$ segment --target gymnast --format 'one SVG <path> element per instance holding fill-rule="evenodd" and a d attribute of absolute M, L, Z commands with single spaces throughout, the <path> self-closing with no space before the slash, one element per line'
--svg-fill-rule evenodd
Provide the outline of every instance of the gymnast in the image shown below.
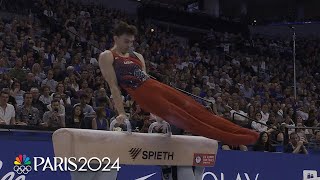
<path fill-rule="evenodd" d="M 118 114 L 117 119 L 122 124 L 127 117 L 124 108 L 121 96 L 121 89 L 125 90 L 142 109 L 158 116 L 167 121 L 167 122 L 193 134 L 217 140 L 232 145 L 241 145 L 253 144 L 257 141 L 259 134 L 251 130 L 239 126 L 229 121 L 210 112 L 204 107 L 192 98 L 169 86 L 153 79 L 146 73 L 145 61 L 142 55 L 131 50 L 137 33 L 137 28 L 124 22 L 120 22 L 113 31 L 114 45 L 110 50 L 106 50 L 99 55 L 99 66 L 103 76 L 107 82 L 114 100 L 114 104 Z"/>

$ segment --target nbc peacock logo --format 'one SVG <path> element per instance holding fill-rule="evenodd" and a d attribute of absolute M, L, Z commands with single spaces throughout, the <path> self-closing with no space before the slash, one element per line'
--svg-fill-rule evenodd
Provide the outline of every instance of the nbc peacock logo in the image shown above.
<path fill-rule="evenodd" d="M 21 154 L 19 155 L 15 158 L 13 170 L 18 174 L 25 174 L 25 175 L 29 173 L 32 169 L 30 158 L 26 155 L 25 154 L 23 155 Z"/>

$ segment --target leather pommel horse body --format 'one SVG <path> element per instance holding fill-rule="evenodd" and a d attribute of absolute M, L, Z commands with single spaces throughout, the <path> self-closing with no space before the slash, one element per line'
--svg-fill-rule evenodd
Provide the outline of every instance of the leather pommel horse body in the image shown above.
<path fill-rule="evenodd" d="M 113 163 L 118 157 L 120 161 L 120 164 L 131 165 L 149 165 L 170 166 L 187 167 L 198 166 L 205 167 L 214 165 L 218 147 L 217 141 L 210 139 L 198 136 L 171 135 L 150 133 L 121 132 L 117 131 L 106 131 L 79 129 L 63 128 L 53 132 L 53 143 L 55 156 L 65 158 L 74 157 L 78 159 L 82 157 L 89 159 L 95 157 L 102 159 L 107 156 Z M 80 179 L 78 177 L 72 179 Z M 96 177 L 92 179 L 99 179 Z M 107 179 L 105 177 L 100 179 Z M 112 179 L 110 176 L 108 179 Z M 116 179 L 117 174 L 115 174 Z"/>

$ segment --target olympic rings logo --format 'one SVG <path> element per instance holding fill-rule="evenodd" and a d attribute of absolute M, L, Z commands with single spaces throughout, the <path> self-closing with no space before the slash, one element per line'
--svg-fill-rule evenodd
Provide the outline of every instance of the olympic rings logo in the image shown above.
<path fill-rule="evenodd" d="M 25 175 L 29 173 L 32 169 L 33 168 L 29 165 L 26 166 L 22 165 L 17 166 L 19 165 L 15 165 L 13 168 L 13 169 L 16 173 L 20 175 L 21 174 L 25 174 Z"/>

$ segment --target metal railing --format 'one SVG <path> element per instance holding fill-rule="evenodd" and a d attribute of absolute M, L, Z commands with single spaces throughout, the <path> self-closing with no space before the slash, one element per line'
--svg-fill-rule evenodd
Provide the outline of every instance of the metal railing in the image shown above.
<path fill-rule="evenodd" d="M 211 108 L 213 108 L 214 103 L 209 100 L 205 99 L 201 97 L 186 91 L 176 87 L 170 86 L 173 88 L 188 95 L 201 100 L 207 102 L 211 104 Z M 150 75 L 149 75 L 151 78 L 157 80 L 156 78 Z"/>
<path fill-rule="evenodd" d="M 175 89 L 188 95 L 201 100 L 206 102 L 210 103 L 212 108 L 213 108 L 214 103 L 209 100 L 205 99 L 201 97 L 191 93 L 184 90 L 180 89 L 176 87 L 174 87 Z"/>
<path fill-rule="evenodd" d="M 244 115 L 237 112 L 234 112 L 232 116 L 232 121 L 235 122 L 235 117 L 234 119 L 235 115 L 235 114 L 245 118 L 248 119 L 249 122 L 253 122 L 252 121 L 265 126 L 270 129 L 272 129 L 276 131 L 281 131 L 277 128 L 274 128 L 274 127 L 261 122 L 257 120 Z"/>
<path fill-rule="evenodd" d="M 289 129 L 294 129 L 296 131 L 298 129 L 302 129 L 306 130 L 307 129 L 320 131 L 320 127 L 298 127 L 286 126 L 285 129 L 285 135 L 288 139 L 288 141 L 284 144 L 288 144 L 289 142 L 289 137 L 290 137 L 289 133 Z M 320 143 L 308 142 L 306 145 L 306 146 L 309 150 L 312 149 L 317 151 L 317 153 L 320 153 Z"/>
<path fill-rule="evenodd" d="M 235 120 L 234 115 L 235 117 L 235 114 L 243 117 L 247 119 L 249 123 L 250 122 L 254 122 L 262 125 L 267 127 L 267 128 L 271 129 L 275 131 L 281 132 L 281 130 L 277 128 L 274 128 L 274 127 L 261 122 L 257 120 L 244 115 L 236 112 L 234 112 L 232 116 L 232 120 L 235 124 L 236 123 Z M 273 145 L 274 146 L 278 146 L 279 144 L 280 143 L 274 140 L 270 140 L 270 141 Z"/>
<path fill-rule="evenodd" d="M 289 129 L 295 129 L 293 130 L 302 129 L 319 130 L 320 132 L 320 127 L 300 127 L 292 126 L 288 125 L 284 126 L 284 131 L 282 130 L 266 124 L 258 121 L 258 120 L 251 118 L 239 113 L 235 112 L 232 116 L 232 121 L 235 122 L 235 114 L 245 118 L 248 119 L 249 122 L 255 122 L 259 124 L 263 125 L 270 129 L 272 129 L 276 131 L 284 133 L 284 138 L 283 145 L 287 145 L 289 141 Z M 273 142 L 277 144 L 279 143 L 275 141 L 271 141 Z M 312 142 L 311 145 L 313 145 Z"/>

